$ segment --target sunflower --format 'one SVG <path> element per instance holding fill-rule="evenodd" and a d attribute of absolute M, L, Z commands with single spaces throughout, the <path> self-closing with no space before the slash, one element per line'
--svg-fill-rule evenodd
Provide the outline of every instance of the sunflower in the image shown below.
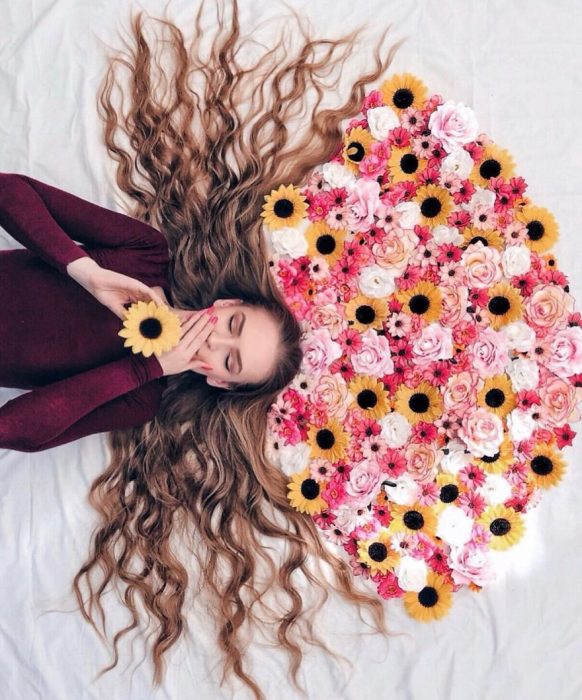
<path fill-rule="evenodd" d="M 443 472 L 436 475 L 436 483 L 439 489 L 439 500 L 432 506 L 433 512 L 437 516 L 449 505 L 455 502 L 461 494 L 467 490 L 461 483 L 456 475 Z"/>
<path fill-rule="evenodd" d="M 482 525 L 491 532 L 493 536 L 489 542 L 490 549 L 501 551 L 505 550 L 516 544 L 520 540 L 524 533 L 525 527 L 523 519 L 521 515 L 511 508 L 506 507 L 502 503 L 488 508 L 485 511 L 476 521 Z"/>
<path fill-rule="evenodd" d="M 288 495 L 288 499 L 292 506 L 300 512 L 311 514 L 320 512 L 328 507 L 326 501 L 321 497 L 320 493 L 326 482 L 319 483 L 312 478 L 308 467 L 303 470 L 293 475 L 290 482 L 288 482 L 287 487 L 289 491 Z"/>
<path fill-rule="evenodd" d="M 332 419 L 328 419 L 325 424 L 319 427 L 312 425 L 308 428 L 308 436 L 307 441 L 310 446 L 312 459 L 323 458 L 333 463 L 346 457 L 346 449 L 349 441 L 349 437 L 348 433 L 344 431 L 340 422 Z"/>
<path fill-rule="evenodd" d="M 378 534 L 371 539 L 358 542 L 358 560 L 363 563 L 367 564 L 372 575 L 379 573 L 385 573 L 389 570 L 393 570 L 401 556 L 390 547 L 390 535 L 387 528 L 381 528 Z"/>
<path fill-rule="evenodd" d="M 387 318 L 388 314 L 388 304 L 386 300 L 377 298 L 371 298 L 362 294 L 358 294 L 345 305 L 344 314 L 349 326 L 358 331 L 363 332 L 370 328 L 382 331 L 383 323 Z"/>
<path fill-rule="evenodd" d="M 475 184 L 485 188 L 489 186 L 491 178 L 501 177 L 508 181 L 514 174 L 515 164 L 511 155 L 506 149 L 502 149 L 493 142 L 485 146 L 480 160 L 475 163 L 472 171 L 468 179 Z"/>
<path fill-rule="evenodd" d="M 431 422 L 437 419 L 442 415 L 443 407 L 443 400 L 439 390 L 426 381 L 422 381 L 414 388 L 410 388 L 404 384 L 399 387 L 396 393 L 394 406 L 396 410 L 407 419 L 410 423 L 415 424 L 420 421 Z"/>
<path fill-rule="evenodd" d="M 477 457 L 473 456 L 471 461 L 476 466 L 491 474 L 502 474 L 509 466 L 513 460 L 513 445 L 508 434 L 505 432 L 503 440 L 496 454 L 490 457 L 488 456 Z"/>
<path fill-rule="evenodd" d="M 305 216 L 307 211 L 307 205 L 304 197 L 299 190 L 292 185 L 280 185 L 278 190 L 273 189 L 269 195 L 264 195 L 265 203 L 262 208 L 261 217 L 264 217 L 265 223 L 271 231 L 283 227 L 296 227 Z"/>
<path fill-rule="evenodd" d="M 527 232 L 527 236 L 525 243 L 530 249 L 538 253 L 548 250 L 556 241 L 558 237 L 558 225 L 554 216 L 549 210 L 536 206 L 530 205 L 524 207 L 516 213 L 516 219 L 526 224 Z"/>
<path fill-rule="evenodd" d="M 390 106 L 399 116 L 400 112 L 410 107 L 421 110 L 427 95 L 427 88 L 420 80 L 410 73 L 404 73 L 395 75 L 383 82 L 379 90 L 385 105 Z"/>
<path fill-rule="evenodd" d="M 473 243 L 482 242 L 484 246 L 489 246 L 503 252 L 504 246 L 504 242 L 502 236 L 498 231 L 491 229 L 482 230 L 471 227 L 466 227 L 463 232 L 464 246 L 466 247 Z"/>
<path fill-rule="evenodd" d="M 319 221 L 310 225 L 305 232 L 305 236 L 308 243 L 308 249 L 306 255 L 312 257 L 317 255 L 325 259 L 330 267 L 341 257 L 347 232 L 342 229 L 334 229 L 327 225 L 326 221 Z"/>
<path fill-rule="evenodd" d="M 486 408 L 503 419 L 515 408 L 516 404 L 515 394 L 512 388 L 511 382 L 507 375 L 503 374 L 487 378 L 477 396 L 477 404 Z"/>
<path fill-rule="evenodd" d="M 420 225 L 435 227 L 439 225 L 446 225 L 447 219 L 453 208 L 452 198 L 449 192 L 446 188 L 432 184 L 428 184 L 418 188 L 413 200 L 419 204 L 420 208 L 421 218 Z"/>
<path fill-rule="evenodd" d="M 344 159 L 344 163 L 354 174 L 359 174 L 359 164 L 371 151 L 374 140 L 370 132 L 362 127 L 354 127 L 347 132 L 344 136 L 344 147 L 342 153 Z"/>
<path fill-rule="evenodd" d="M 425 168 L 427 161 L 416 156 L 410 148 L 392 148 L 391 155 L 387 162 L 388 169 L 390 178 L 393 183 L 414 180 L 417 173 L 421 172 Z"/>
<path fill-rule="evenodd" d="M 179 317 L 165 306 L 158 305 L 153 301 L 146 302 L 140 301 L 132 304 L 126 313 L 122 329 L 117 334 L 121 337 L 125 338 L 124 347 L 130 347 L 134 354 L 142 353 L 146 358 L 154 354 L 158 357 L 164 352 L 169 350 L 176 346 L 180 340 L 181 334 L 181 325 Z"/>
<path fill-rule="evenodd" d="M 541 443 L 537 443 L 534 448 L 532 458 L 527 462 L 530 469 L 528 472 L 528 480 L 537 488 L 542 488 L 547 489 L 557 484 L 563 478 L 565 467 L 565 463 L 563 459 L 551 446 Z"/>
<path fill-rule="evenodd" d="M 362 416 L 372 418 L 377 420 L 383 417 L 390 410 L 390 405 L 389 398 L 382 381 L 375 377 L 358 376 L 350 382 L 348 389 L 355 398 L 349 407 L 358 409 Z"/>
<path fill-rule="evenodd" d="M 415 503 L 411 505 L 405 505 L 391 504 L 391 510 L 392 518 L 388 529 L 391 535 L 399 532 L 403 532 L 407 535 L 421 533 L 434 538 L 437 525 L 437 518 L 432 508 Z"/>
<path fill-rule="evenodd" d="M 445 616 L 450 610 L 452 603 L 452 585 L 445 580 L 444 577 L 429 569 L 426 584 L 422 590 L 418 592 L 410 591 L 406 592 L 403 597 L 403 603 L 406 610 L 409 615 L 416 620 L 422 622 L 429 622 L 437 620 Z"/>
<path fill-rule="evenodd" d="M 430 282 L 426 281 L 421 281 L 411 288 L 407 290 L 402 290 L 395 295 L 398 301 L 403 304 L 403 311 L 408 313 L 415 314 L 421 317 L 428 323 L 434 322 L 440 318 L 442 298 L 441 293 L 437 286 Z"/>
<path fill-rule="evenodd" d="M 518 320 L 522 315 L 522 298 L 518 290 L 507 281 L 503 280 L 490 288 L 488 294 L 489 298 L 487 308 L 491 327 L 497 330 L 508 323 Z"/>

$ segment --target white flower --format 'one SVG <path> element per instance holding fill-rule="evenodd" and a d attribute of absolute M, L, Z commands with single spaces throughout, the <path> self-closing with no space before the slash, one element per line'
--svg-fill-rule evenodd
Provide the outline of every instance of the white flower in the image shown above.
<path fill-rule="evenodd" d="M 373 137 L 380 141 L 384 140 L 387 136 L 389 131 L 399 126 L 400 122 L 398 117 L 392 108 L 385 106 L 368 109 L 366 115 L 369 129 Z"/>
<path fill-rule="evenodd" d="M 506 416 L 506 421 L 510 437 L 512 441 L 517 442 L 528 439 L 536 428 L 536 424 L 535 421 L 530 413 L 517 408 Z"/>
<path fill-rule="evenodd" d="M 388 446 L 392 448 L 398 448 L 403 446 L 409 439 L 411 432 L 411 426 L 404 416 L 396 412 L 391 412 L 379 420 L 382 436 Z"/>
<path fill-rule="evenodd" d="M 406 229 L 414 229 L 414 226 L 420 224 L 421 218 L 420 205 L 416 202 L 409 201 L 405 202 L 401 202 L 393 208 L 401 214 L 398 223 L 401 228 Z"/>
<path fill-rule="evenodd" d="M 502 258 L 502 264 L 504 273 L 508 277 L 524 274 L 530 270 L 531 264 L 531 256 L 529 248 L 524 245 L 517 245 L 507 247 L 504 252 Z"/>
<path fill-rule="evenodd" d="M 452 474 L 456 474 L 468 464 L 472 461 L 472 455 L 466 451 L 465 446 L 459 439 L 451 439 L 445 448 L 449 451 L 443 454 L 440 464 L 441 469 L 445 472 Z"/>
<path fill-rule="evenodd" d="M 524 390 L 532 390 L 538 387 L 539 381 L 539 368 L 538 364 L 535 360 L 524 358 L 519 358 L 510 362 L 506 369 L 507 373 L 510 377 L 513 388 L 516 392 Z"/>
<path fill-rule="evenodd" d="M 395 279 L 393 271 L 387 269 L 377 264 L 371 264 L 361 269 L 359 273 L 359 288 L 364 295 L 376 298 L 382 298 L 392 294 L 395 290 Z"/>
<path fill-rule="evenodd" d="M 395 570 L 398 580 L 398 584 L 402 590 L 418 592 L 422 590 L 426 585 L 428 572 L 428 568 L 426 563 L 423 559 L 419 559 L 406 555 L 400 557 L 400 560 Z"/>
<path fill-rule="evenodd" d="M 412 505 L 416 500 L 420 490 L 417 482 L 408 473 L 404 473 L 396 478 L 387 478 L 395 487 L 384 483 L 383 488 L 388 499 L 400 505 Z"/>
<path fill-rule="evenodd" d="M 484 498 L 489 505 L 495 505 L 503 503 L 511 497 L 512 488 L 508 481 L 500 474 L 488 474 L 484 484 L 476 489 L 479 494 Z"/>
<path fill-rule="evenodd" d="M 476 187 L 475 191 L 470 200 L 467 204 L 462 204 L 461 207 L 472 213 L 478 206 L 486 209 L 493 209 L 496 196 L 493 191 L 480 187 Z"/>
<path fill-rule="evenodd" d="M 449 544 L 459 546 L 464 544 L 470 540 L 472 533 L 473 523 L 473 519 L 465 514 L 462 509 L 456 506 L 450 505 L 445 507 L 438 517 L 438 522 L 436 532 L 436 536 L 440 537 Z"/>
<path fill-rule="evenodd" d="M 474 166 L 474 162 L 470 154 L 464 148 L 458 148 L 453 151 L 442 160 L 441 167 L 441 171 L 453 173 L 462 179 L 467 179 Z"/>
<path fill-rule="evenodd" d="M 458 245 L 463 239 L 457 228 L 440 224 L 432 229 L 433 240 L 436 245 L 451 244 Z"/>
<path fill-rule="evenodd" d="M 534 330 L 524 322 L 520 321 L 516 321 L 506 325 L 500 330 L 507 338 L 508 347 L 519 352 L 528 352 L 532 348 L 536 338 Z"/>
<path fill-rule="evenodd" d="M 351 170 L 338 162 L 327 162 L 320 168 L 324 179 L 331 187 L 336 188 L 344 187 L 350 183 L 355 182 L 355 177 Z"/>
<path fill-rule="evenodd" d="M 295 258 L 305 255 L 308 249 L 308 243 L 305 234 L 306 229 L 310 226 L 310 222 L 306 217 L 295 227 L 284 227 L 271 232 L 271 246 L 279 255 L 288 255 Z"/>
<path fill-rule="evenodd" d="M 311 449 L 305 441 L 295 445 L 281 445 L 278 450 L 279 456 L 279 465 L 286 476 L 290 476 L 306 468 L 310 461 L 310 457 Z"/>

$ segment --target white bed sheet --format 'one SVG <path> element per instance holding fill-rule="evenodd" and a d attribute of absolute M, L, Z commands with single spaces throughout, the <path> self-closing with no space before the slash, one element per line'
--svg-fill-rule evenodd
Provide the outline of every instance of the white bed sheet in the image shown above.
<path fill-rule="evenodd" d="M 358 640 L 339 635 L 350 630 L 368 631 L 350 607 L 335 598 L 319 616 L 327 638 L 354 659 L 354 671 L 336 665 L 317 649 L 309 650 L 299 676 L 310 697 L 324 700 L 372 698 L 402 700 L 545 700 L 582 699 L 582 599 L 581 516 L 577 501 L 582 491 L 582 434 L 566 452 L 568 468 L 564 479 L 528 517 L 526 536 L 511 550 L 497 556 L 499 579 L 477 595 L 466 589 L 456 596 L 449 616 L 438 624 L 423 625 L 407 617 L 400 601 L 387 602 L 392 629 L 410 633 L 386 643 L 372 636 Z M 410 35 L 389 72 L 410 71 L 422 79 L 431 91 L 473 107 L 482 130 L 511 152 L 535 202 L 552 210 L 560 225 L 559 266 L 570 278 L 572 293 L 582 301 L 580 224 L 582 132 L 579 125 L 582 112 L 582 10 L 577 0 L 454 1 L 388 0 L 317 2 L 293 1 L 323 35 L 335 37 L 367 19 L 379 29 L 392 22 L 395 38 Z M 96 515 L 85 499 L 91 482 L 105 468 L 108 457 L 104 434 L 33 455 L 0 449 L 0 699 L 5 700 L 123 700 L 251 697 L 238 682 L 219 688 L 213 629 L 199 621 L 195 646 L 179 643 L 168 656 L 169 666 L 162 688 L 152 691 L 149 659 L 131 674 L 129 635 L 122 641 L 119 666 L 95 682 L 91 679 L 112 657 L 79 613 L 45 612 L 50 608 L 72 609 L 75 605 L 70 589 L 72 578 L 85 559 Z M 122 201 L 113 184 L 114 169 L 101 142 L 101 126 L 95 108 L 95 97 L 105 64 L 105 44 L 120 46 L 116 30 L 126 26 L 130 6 L 161 14 L 165 4 L 159 1 L 71 0 L 0 0 L 0 171 L 27 174 L 119 211 Z M 269 700 L 300 697 L 287 681 L 287 656 L 255 644 L 247 657 Z M 266 0 L 240 0 L 242 31 L 252 31 L 259 20 L 279 15 L 282 5 Z M 187 30 L 198 6 L 187 0 L 174 0 L 168 4 L 168 15 Z M 107 609 L 109 638 L 128 620 L 127 612 L 108 595 Z M 343 90 L 371 58 L 371 48 L 355 52 L 342 80 Z M 22 392 L 0 388 L 0 404 Z M 0 229 L 0 246 L 19 247 Z M 268 40 L 274 36 L 275 24 L 259 33 Z M 144 654 L 139 639 L 134 645 L 136 661 Z"/>

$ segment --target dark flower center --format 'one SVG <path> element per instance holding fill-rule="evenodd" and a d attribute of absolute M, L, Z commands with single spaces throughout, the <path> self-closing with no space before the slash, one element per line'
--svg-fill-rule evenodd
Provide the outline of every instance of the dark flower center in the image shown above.
<path fill-rule="evenodd" d="M 497 160 L 493 159 L 486 159 L 481 165 L 479 169 L 480 175 L 485 179 L 489 179 L 493 177 L 498 177 L 501 171 L 501 165 Z"/>
<path fill-rule="evenodd" d="M 157 318 L 147 318 L 142 320 L 139 327 L 140 334 L 144 337 L 149 339 L 153 339 L 157 338 L 161 335 L 162 331 L 162 326 L 160 322 Z"/>
<path fill-rule="evenodd" d="M 438 601 L 438 595 L 436 589 L 433 587 L 427 586 L 420 591 L 418 595 L 418 601 L 425 607 L 433 607 Z"/>
<path fill-rule="evenodd" d="M 346 150 L 349 159 L 355 162 L 360 162 L 364 158 L 365 154 L 365 149 L 363 145 L 356 141 L 352 141 L 354 142 L 350 142 Z"/>
<path fill-rule="evenodd" d="M 329 255 L 335 250 L 336 246 L 336 240 L 330 233 L 321 235 L 317 239 L 316 244 L 316 248 L 319 253 L 323 255 Z"/>
<path fill-rule="evenodd" d="M 301 485 L 301 493 L 304 498 L 308 500 L 312 500 L 318 497 L 320 489 L 319 484 L 313 479 L 305 479 Z"/>
<path fill-rule="evenodd" d="M 331 430 L 327 429 L 321 429 L 317 431 L 316 440 L 317 444 L 320 449 L 330 449 L 335 443 L 335 438 L 334 434 Z"/>
<path fill-rule="evenodd" d="M 441 210 L 441 204 L 439 199 L 435 197 L 427 197 L 422 203 L 420 208 L 423 215 L 428 218 L 432 218 L 438 215 Z"/>
<path fill-rule="evenodd" d="M 417 530 L 423 527 L 424 523 L 424 519 L 421 513 L 412 510 L 406 512 L 403 517 L 403 521 L 406 526 L 410 529 Z"/>
<path fill-rule="evenodd" d="M 429 399 L 427 395 L 423 393 L 414 393 L 410 398 L 408 403 L 410 410 L 416 413 L 423 413 L 427 411 L 430 405 Z"/>
<path fill-rule="evenodd" d="M 374 408 L 377 404 L 378 398 L 375 392 L 369 389 L 364 390 L 359 392 L 357 399 L 358 405 L 363 409 L 367 409 Z"/>
<path fill-rule="evenodd" d="M 545 230 L 543 225 L 539 220 L 534 220 L 529 222 L 526 226 L 527 230 L 527 234 L 531 241 L 535 241 L 539 240 L 543 237 Z"/>
<path fill-rule="evenodd" d="M 506 297 L 502 296 L 495 296 L 489 301 L 488 308 L 491 313 L 495 315 L 501 315 L 505 314 L 509 311 L 510 307 L 510 302 Z"/>
<path fill-rule="evenodd" d="M 509 521 L 505 518 L 496 518 L 491 522 L 490 526 L 490 530 L 494 536 L 502 536 L 508 533 L 511 528 Z"/>
<path fill-rule="evenodd" d="M 485 398 L 485 402 L 489 407 L 493 408 L 497 408 L 501 406 L 505 401 L 505 395 L 503 391 L 499 388 L 495 388 L 487 391 Z"/>
<path fill-rule="evenodd" d="M 368 553 L 370 557 L 373 561 L 380 562 L 385 560 L 387 556 L 388 552 L 387 548 L 384 543 L 378 542 L 373 542 L 368 548 Z"/>
<path fill-rule="evenodd" d="M 447 484 L 441 488 L 440 494 L 440 498 L 443 503 L 449 503 L 457 499 L 459 492 L 458 486 L 454 484 Z"/>
<path fill-rule="evenodd" d="M 274 205 L 274 214 L 280 218 L 287 218 L 292 215 L 294 210 L 293 204 L 289 199 L 283 198 L 276 201 Z"/>
<path fill-rule="evenodd" d="M 542 455 L 538 455 L 532 459 L 531 463 L 531 467 L 534 472 L 539 475 L 544 476 L 548 475 L 553 469 L 553 464 L 551 460 L 546 456 Z"/>
<path fill-rule="evenodd" d="M 421 314 L 425 313 L 429 309 L 430 305 L 430 301 L 428 297 L 422 294 L 417 294 L 412 297 L 409 302 L 409 307 L 412 313 Z"/>
<path fill-rule="evenodd" d="M 401 170 L 405 173 L 409 174 L 414 173 L 418 169 L 419 163 L 418 159 L 415 154 L 410 153 L 406 154 L 401 158 L 400 163 Z"/>
<path fill-rule="evenodd" d="M 396 90 L 393 96 L 393 102 L 396 107 L 400 109 L 405 109 L 412 105 L 414 100 L 414 96 L 411 90 L 407 88 L 401 88 Z"/>

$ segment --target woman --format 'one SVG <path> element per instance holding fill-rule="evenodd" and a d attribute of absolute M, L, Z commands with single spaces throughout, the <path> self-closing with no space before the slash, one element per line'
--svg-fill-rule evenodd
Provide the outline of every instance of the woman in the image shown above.
<path fill-rule="evenodd" d="M 346 61 L 359 29 L 336 41 L 312 41 L 298 19 L 304 42 L 297 58 L 280 42 L 248 69 L 237 64 L 239 32 L 237 1 L 233 0 L 232 27 L 224 33 L 223 15 L 208 58 L 200 59 L 201 7 L 189 53 L 181 32 L 171 22 L 159 21 L 171 36 L 161 45 L 177 66 L 169 80 L 142 32 L 141 12 L 132 20 L 135 47 L 111 62 L 100 95 L 107 149 L 118 164 L 117 185 L 135 201 L 134 220 L 117 218 L 114 239 L 131 230 L 121 247 L 104 239 L 109 222 L 91 233 L 89 221 L 74 218 L 78 199 L 51 214 L 70 236 L 86 236 L 88 256 L 99 265 L 97 269 L 55 231 L 66 251 L 59 264 L 81 285 L 67 284 L 59 300 L 79 324 L 100 314 L 100 326 L 84 325 L 82 339 L 107 346 L 92 362 L 137 362 L 142 376 L 122 386 L 130 390 L 112 400 L 132 403 L 121 412 L 119 425 L 106 424 L 110 409 L 92 408 L 100 412 L 89 426 L 83 426 L 86 414 L 74 423 L 82 431 L 108 430 L 112 458 L 107 470 L 93 482 L 88 499 L 102 516 L 89 559 L 74 578 L 73 587 L 83 616 L 99 631 L 92 617 L 93 605 L 104 615 L 99 598 L 115 576 L 127 584 L 123 601 L 132 614 L 132 622 L 115 635 L 113 668 L 118 661 L 118 639 L 139 624 L 136 593 L 159 625 L 153 646 L 154 685 L 163 679 L 164 654 L 181 636 L 186 623 L 182 610 L 191 574 L 208 597 L 207 611 L 214 616 L 225 661 L 224 675 L 232 670 L 258 700 L 266 697 L 243 665 L 242 625 L 260 622 L 275 633 L 273 643 L 290 653 L 292 681 L 297 689 L 302 639 L 331 651 L 316 635 L 293 578 L 301 571 L 323 596 L 315 610 L 327 600 L 329 585 L 351 602 L 369 607 L 377 630 L 387 634 L 383 606 L 376 596 L 356 591 L 349 566 L 322 546 L 314 522 L 289 506 L 286 477 L 265 457 L 267 414 L 278 393 L 292 380 L 301 365 L 300 327 L 286 306 L 270 272 L 260 216 L 265 194 L 280 183 L 301 183 L 314 166 L 328 160 L 341 144 L 341 120 L 358 113 L 366 86 L 386 72 L 395 47 L 384 61 L 375 50 L 376 68 L 353 83 L 348 100 L 337 109 L 318 110 L 324 92 L 335 89 L 320 77 Z M 121 320 L 110 313 L 125 301 L 162 292 L 178 310 L 204 309 L 214 301 L 218 324 L 210 331 L 207 320 L 184 320 L 180 357 L 166 377 L 154 358 L 114 357 L 100 333 Z M 319 95 L 304 134 L 291 140 L 285 121 L 296 114 L 310 88 Z M 178 560 L 171 538 L 187 534 L 180 543 L 196 538 L 190 551 L 199 564 L 199 571 L 190 573 Z M 129 68 L 129 86 L 121 108 L 114 107 L 115 65 Z M 283 537 L 287 546 L 281 560 L 273 561 L 262 537 Z M 26 178 L 50 210 L 51 197 L 67 197 Z M 268 606 L 263 596 L 283 590 L 286 608 Z M 112 285 L 102 268 L 139 280 Z M 103 582 L 94 591 L 91 577 L 94 567 L 103 572 Z M 87 609 L 79 584 L 84 576 L 89 590 Z M 163 232 L 169 254 L 167 279 L 164 247 L 158 230 Z M 133 409 L 146 424 L 129 423 Z M 334 576 L 322 576 L 320 562 L 325 562 Z M 213 365 L 204 378 L 198 361 Z M 241 103 L 248 97 L 250 108 L 241 116 Z M 259 578 L 261 565 L 267 565 L 267 580 Z M 345 47 L 340 61 L 335 55 L 337 47 Z M 162 98 L 156 93 L 159 83 L 165 86 Z M 75 378 L 51 376 L 57 383 Z M 241 365 L 245 384 L 236 380 Z M 201 79 L 202 88 L 192 88 L 194 79 Z M 314 57 L 320 47 L 327 49 L 322 57 Z M 56 444 L 54 436 L 40 446 Z M 151 79 L 157 64 L 159 80 Z M 128 137 L 125 146 L 115 137 Z M 94 210 L 89 219 L 105 212 Z"/>

